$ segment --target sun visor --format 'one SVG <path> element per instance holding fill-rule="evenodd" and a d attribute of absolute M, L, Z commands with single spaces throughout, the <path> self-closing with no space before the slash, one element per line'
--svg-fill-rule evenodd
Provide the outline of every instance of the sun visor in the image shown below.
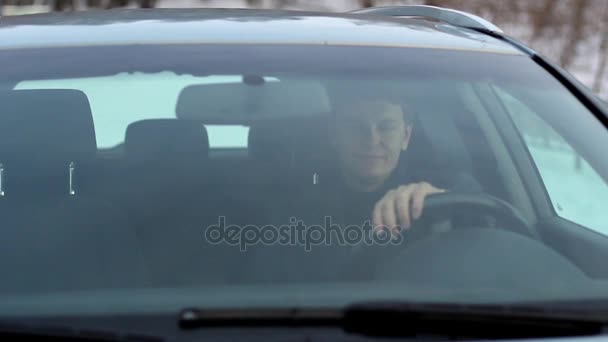
<path fill-rule="evenodd" d="M 297 117 L 328 113 L 330 109 L 329 101 L 324 87 L 319 82 L 307 80 L 285 80 L 269 79 L 256 76 L 243 77 L 241 82 L 191 85 L 182 90 L 177 101 L 176 114 L 179 119 L 202 120 L 207 123 L 243 123 L 252 120 Z"/>

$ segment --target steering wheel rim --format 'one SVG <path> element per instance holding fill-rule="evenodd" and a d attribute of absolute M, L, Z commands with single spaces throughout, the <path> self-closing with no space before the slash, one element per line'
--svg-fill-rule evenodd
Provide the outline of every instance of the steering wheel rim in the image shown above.
<path fill-rule="evenodd" d="M 354 266 L 356 272 L 361 261 L 378 260 L 378 258 L 390 258 L 392 254 L 401 252 L 404 244 L 406 246 L 416 241 L 436 235 L 430 228 L 430 224 L 447 219 L 453 219 L 459 216 L 466 216 L 475 210 L 475 217 L 479 217 L 479 213 L 486 213 L 500 221 L 507 223 L 509 230 L 535 240 L 539 240 L 539 235 L 528 220 L 520 214 L 519 210 L 507 202 L 496 197 L 481 193 L 467 193 L 445 192 L 426 196 L 422 216 L 412 224 L 410 228 L 402 232 L 401 242 L 390 246 L 372 246 L 373 248 L 363 248 L 353 253 L 350 264 Z M 455 229 L 469 228 L 471 226 L 463 226 L 453 225 Z M 486 225 L 487 229 L 494 229 Z M 471 227 L 480 228 L 475 225 Z"/>
<path fill-rule="evenodd" d="M 487 194 L 479 193 L 467 193 L 445 192 L 427 196 L 425 199 L 423 214 L 418 220 L 414 221 L 410 228 L 402 233 L 411 237 L 415 237 L 419 238 L 432 232 L 428 228 L 429 225 L 435 222 L 448 219 L 453 220 L 456 218 L 465 216 L 478 218 L 480 213 L 495 218 L 498 222 L 503 221 L 509 225 L 508 230 L 525 235 L 530 238 L 538 239 L 539 235 L 528 220 L 521 214 L 519 210 L 509 203 L 501 199 Z M 474 211 L 476 215 L 466 215 Z M 454 228 L 459 229 L 458 224 Z"/>

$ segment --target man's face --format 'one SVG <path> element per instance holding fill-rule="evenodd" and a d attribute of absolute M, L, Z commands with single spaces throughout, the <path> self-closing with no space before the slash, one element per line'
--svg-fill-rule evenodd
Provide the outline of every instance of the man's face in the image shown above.
<path fill-rule="evenodd" d="M 343 173 L 352 182 L 358 182 L 363 188 L 367 184 L 371 186 L 380 184 L 389 177 L 398 164 L 400 153 L 407 148 L 411 132 L 411 126 L 406 125 L 401 107 L 387 102 L 372 100 L 355 101 L 337 108 L 335 125 L 332 133 L 332 137 Z"/>

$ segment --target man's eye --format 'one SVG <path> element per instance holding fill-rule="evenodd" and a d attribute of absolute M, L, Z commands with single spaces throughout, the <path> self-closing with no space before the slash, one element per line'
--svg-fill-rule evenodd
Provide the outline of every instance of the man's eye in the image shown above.
<path fill-rule="evenodd" d="M 397 127 L 396 123 L 392 122 L 381 122 L 380 124 L 379 122 L 378 129 L 381 131 L 388 132 L 393 130 L 397 128 Z"/>

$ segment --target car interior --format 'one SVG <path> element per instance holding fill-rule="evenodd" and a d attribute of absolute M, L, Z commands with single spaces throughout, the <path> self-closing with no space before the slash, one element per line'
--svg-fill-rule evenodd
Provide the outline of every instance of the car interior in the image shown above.
<path fill-rule="evenodd" d="M 3 246 L 0 250 L 0 269 L 6 276 L 0 287 L 3 292 L 65 291 L 87 288 L 122 288 L 154 286 L 192 286 L 235 282 L 293 280 L 289 274 L 255 267 L 255 254 L 239 252 L 238 247 L 205 243 L 204 227 L 215 224 L 221 215 L 234 225 L 284 224 L 298 207 L 298 192 L 304 186 L 317 197 L 319 206 L 330 196 L 323 189 L 336 167 L 328 139 L 332 102 L 316 84 L 295 81 L 292 88 L 259 87 L 260 78 L 244 76 L 242 84 L 186 87 L 180 94 L 174 119 L 151 118 L 130 123 L 125 133 L 124 144 L 112 151 L 98 150 L 90 103 L 85 92 L 72 89 L 0 90 L 1 114 L 0 135 L 1 209 L 4 225 Z M 500 150 L 489 131 L 496 123 L 480 117 L 480 110 L 460 92 L 444 92 L 441 101 L 411 101 L 415 115 L 413 139 L 403 163 L 420 165 L 421 170 L 470 173 L 488 195 L 512 204 L 521 212 L 530 235 L 503 229 L 495 234 L 484 228 L 477 236 L 472 229 L 441 241 L 427 239 L 405 251 L 403 259 L 418 260 L 430 250 L 444 250 L 425 264 L 399 263 L 405 272 L 390 272 L 390 279 L 406 280 L 408 274 L 420 274 L 418 281 L 437 283 L 458 279 L 453 273 L 469 267 L 488 271 L 474 273 L 474 281 L 488 282 L 498 268 L 518 270 L 504 273 L 505 279 L 534 278 L 543 283 L 549 276 L 569 278 L 605 278 L 608 272 L 587 260 L 608 257 L 607 238 L 551 217 L 542 217 L 517 201 L 519 180 L 511 146 L 504 144 Z M 248 147 L 211 149 L 205 124 L 243 125 L 249 127 Z M 496 253 L 491 262 L 476 266 L 490 250 Z M 331 277 L 303 272 L 313 280 L 337 280 Z M 489 243 L 471 243 L 486 233 Z M 278 249 L 271 257 L 290 254 Z M 221 96 L 228 93 L 240 95 L 236 99 Z M 483 249 L 462 255 L 463 250 Z M 481 208 L 473 206 L 465 208 L 471 212 Z M 258 259 L 266 262 L 262 252 Z M 264 278 L 269 271 L 274 277 Z"/>

